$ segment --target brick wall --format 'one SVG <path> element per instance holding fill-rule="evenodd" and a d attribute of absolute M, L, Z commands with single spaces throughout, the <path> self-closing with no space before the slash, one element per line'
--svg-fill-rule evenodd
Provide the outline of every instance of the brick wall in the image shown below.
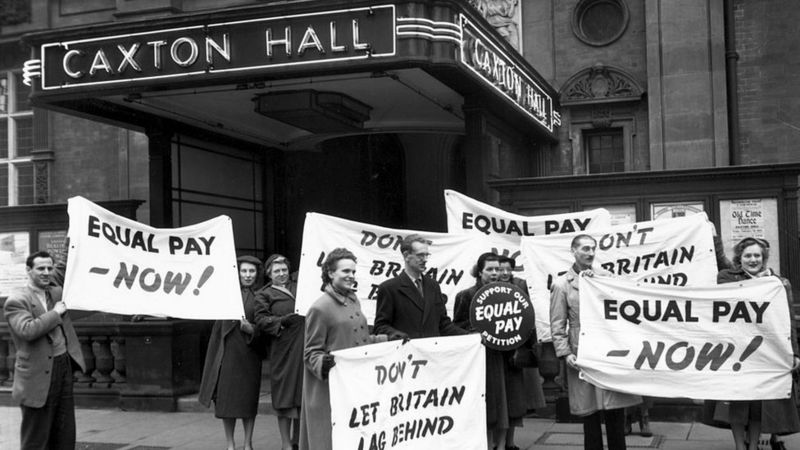
<path fill-rule="evenodd" d="M 750 164 L 800 161 L 800 152 L 796 152 L 800 139 L 800 33 L 798 27 L 800 12 L 796 0 L 735 0 L 736 32 L 736 49 L 739 55 L 738 66 L 738 82 L 741 164 Z"/>

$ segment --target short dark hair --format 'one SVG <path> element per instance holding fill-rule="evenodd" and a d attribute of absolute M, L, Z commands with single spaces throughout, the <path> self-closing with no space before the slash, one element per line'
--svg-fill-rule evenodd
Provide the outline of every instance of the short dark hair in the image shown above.
<path fill-rule="evenodd" d="M 45 251 L 38 251 L 28 256 L 26 260 L 26 265 L 28 269 L 33 268 L 34 260 L 37 258 L 49 258 L 52 262 L 56 262 L 52 256 L 49 252 Z"/>
<path fill-rule="evenodd" d="M 505 263 L 509 263 L 512 269 L 516 268 L 516 263 L 515 259 L 507 255 L 499 255 L 499 261 L 501 264 Z"/>
<path fill-rule="evenodd" d="M 329 271 L 334 271 L 339 260 L 348 259 L 358 262 L 356 256 L 349 250 L 345 248 L 336 248 L 329 253 L 328 253 L 321 267 L 322 273 L 322 280 L 324 284 L 329 284 L 332 280 L 328 274 Z"/>
<path fill-rule="evenodd" d="M 433 243 L 419 234 L 410 234 L 403 238 L 401 242 L 400 248 L 401 254 L 404 255 L 412 250 L 412 244 L 415 242 L 419 242 L 427 245 L 431 245 Z"/>
<path fill-rule="evenodd" d="M 474 265 L 472 274 L 476 279 L 479 278 L 482 271 L 485 267 L 487 262 L 494 261 L 501 261 L 500 256 L 495 253 L 491 252 L 487 252 L 480 255 L 475 266 Z"/>
<path fill-rule="evenodd" d="M 579 244 L 580 240 L 584 239 L 588 239 L 592 240 L 595 244 L 596 245 L 597 244 L 597 240 L 593 237 L 591 235 L 585 234 L 580 234 L 576 236 L 572 239 L 571 246 L 572 249 L 576 248 Z"/>
<path fill-rule="evenodd" d="M 769 242 L 764 239 L 751 237 L 747 237 L 738 242 L 733 248 L 734 254 L 733 261 L 732 261 L 737 268 L 741 267 L 741 257 L 744 250 L 748 247 L 754 245 L 758 245 L 762 251 L 762 268 L 766 267 L 767 262 L 769 258 L 770 248 Z"/>

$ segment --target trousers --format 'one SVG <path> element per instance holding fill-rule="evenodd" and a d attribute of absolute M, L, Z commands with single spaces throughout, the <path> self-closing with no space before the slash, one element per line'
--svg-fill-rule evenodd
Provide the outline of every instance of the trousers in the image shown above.
<path fill-rule="evenodd" d="M 603 450 L 603 441 L 601 425 L 601 418 L 605 418 L 605 424 L 608 446 L 608 450 L 626 450 L 625 433 L 625 408 L 598 411 L 589 415 L 584 417 L 583 430 L 584 428 L 584 448 L 587 450 Z"/>
<path fill-rule="evenodd" d="M 76 432 L 73 387 L 73 377 L 71 360 L 69 355 L 66 353 L 53 358 L 53 365 L 47 399 L 44 406 L 37 408 L 21 406 L 22 413 L 21 434 L 21 450 L 74 450 L 76 443 Z"/>

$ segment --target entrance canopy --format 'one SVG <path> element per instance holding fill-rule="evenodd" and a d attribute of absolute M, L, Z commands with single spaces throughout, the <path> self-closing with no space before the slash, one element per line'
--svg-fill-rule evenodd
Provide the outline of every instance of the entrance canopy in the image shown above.
<path fill-rule="evenodd" d="M 34 104 L 142 129 L 169 120 L 258 144 L 285 149 L 306 148 L 331 137 L 365 133 L 412 132 L 464 133 L 464 103 L 468 99 L 536 137 L 555 140 L 554 128 L 560 124 L 553 88 L 465 2 L 452 0 L 432 3 L 412 2 L 372 5 L 368 2 L 324 1 L 262 6 L 136 22 L 117 23 L 80 29 L 64 29 L 27 36 L 38 58 L 26 62 L 25 79 L 34 86 L 32 97 Z"/>

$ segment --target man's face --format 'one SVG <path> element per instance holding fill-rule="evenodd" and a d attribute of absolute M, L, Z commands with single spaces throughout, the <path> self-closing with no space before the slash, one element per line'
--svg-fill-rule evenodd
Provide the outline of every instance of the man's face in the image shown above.
<path fill-rule="evenodd" d="M 418 242 L 413 242 L 411 245 L 411 251 L 406 253 L 404 257 L 406 268 L 411 272 L 418 275 L 424 273 L 426 269 L 427 260 L 430 256 L 428 246 L 426 243 Z"/>
<path fill-rule="evenodd" d="M 595 256 L 596 246 L 595 241 L 589 238 L 582 238 L 575 247 L 571 248 L 576 262 L 581 269 L 587 269 L 591 267 Z"/>
<path fill-rule="evenodd" d="M 28 275 L 33 285 L 39 288 L 44 289 L 48 288 L 51 284 L 52 278 L 54 271 L 54 264 L 52 258 L 39 257 L 34 258 L 32 267 L 27 268 Z"/>

